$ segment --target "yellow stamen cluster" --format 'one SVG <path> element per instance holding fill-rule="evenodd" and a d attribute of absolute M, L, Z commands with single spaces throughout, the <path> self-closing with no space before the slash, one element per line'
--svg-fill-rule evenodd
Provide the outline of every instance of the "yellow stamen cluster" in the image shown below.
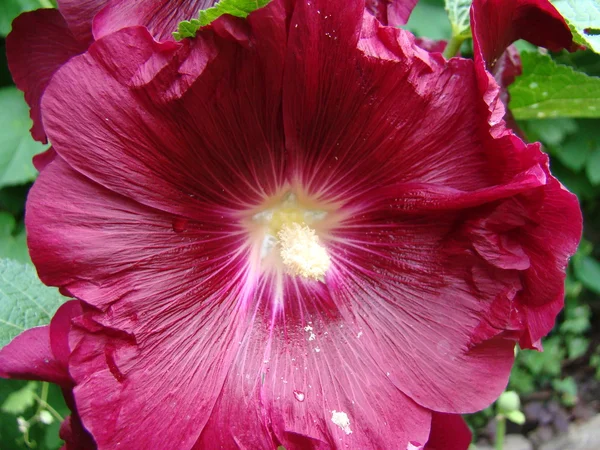
<path fill-rule="evenodd" d="M 320 244 L 319 239 L 314 230 L 303 223 L 299 223 L 295 221 L 282 223 L 277 234 L 281 258 L 287 269 L 292 275 L 300 276 L 320 281 L 324 281 L 324 277 L 331 264 L 330 259 L 324 247 Z"/>

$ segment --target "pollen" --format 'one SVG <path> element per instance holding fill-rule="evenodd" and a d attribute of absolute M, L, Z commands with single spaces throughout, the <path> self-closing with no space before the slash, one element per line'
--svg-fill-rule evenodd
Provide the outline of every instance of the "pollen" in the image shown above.
<path fill-rule="evenodd" d="M 291 222 L 282 225 L 277 235 L 278 237 L 281 258 L 289 273 L 294 275 L 316 280 L 323 281 L 325 275 L 331 264 L 331 260 L 325 249 L 320 243 L 319 238 L 313 229 L 303 223 Z"/>
<path fill-rule="evenodd" d="M 348 416 L 345 412 L 333 410 L 331 419 L 333 423 L 339 427 L 347 434 L 351 434 L 353 432 L 350 428 L 350 421 Z"/>

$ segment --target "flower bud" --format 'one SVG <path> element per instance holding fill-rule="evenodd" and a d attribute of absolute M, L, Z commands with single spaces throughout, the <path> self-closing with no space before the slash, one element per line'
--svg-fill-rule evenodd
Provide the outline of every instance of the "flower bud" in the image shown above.
<path fill-rule="evenodd" d="M 504 391 L 500 396 L 497 401 L 498 412 L 503 413 L 508 413 L 514 411 L 518 411 L 520 408 L 520 399 L 517 393 L 513 391 Z"/>

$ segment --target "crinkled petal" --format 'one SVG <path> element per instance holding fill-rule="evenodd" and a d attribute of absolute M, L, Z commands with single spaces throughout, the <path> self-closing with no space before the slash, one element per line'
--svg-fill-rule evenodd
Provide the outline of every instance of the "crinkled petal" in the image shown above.
<path fill-rule="evenodd" d="M 92 22 L 96 14 L 104 8 L 112 0 L 57 0 L 58 7 L 60 12 L 68 24 L 70 29 L 75 37 L 80 41 L 88 45 L 93 41 L 92 28 Z"/>
<path fill-rule="evenodd" d="M 398 26 L 406 24 L 413 9 L 419 0 L 366 0 L 366 9 L 378 19 L 383 25 Z"/>
<path fill-rule="evenodd" d="M 583 217 L 575 195 L 566 190 L 564 186 L 553 177 L 549 177 L 549 183 L 533 198 L 523 198 L 523 202 L 526 208 L 529 202 L 541 202 L 543 206 L 537 210 L 535 215 L 525 228 L 525 232 L 521 237 L 522 241 L 527 247 L 528 254 L 531 260 L 531 267 L 526 271 L 524 280 L 526 288 L 520 298 L 521 304 L 525 307 L 528 324 L 528 334 L 522 338 L 520 345 L 525 348 L 540 348 L 539 340 L 550 332 L 554 325 L 557 316 L 564 304 L 564 287 L 565 275 L 569 257 L 574 254 L 580 241 L 583 225 Z"/>
<path fill-rule="evenodd" d="M 432 416 L 431 434 L 424 450 L 467 450 L 471 442 L 472 438 L 470 430 L 462 417 L 458 415 L 435 413 Z"/>
<path fill-rule="evenodd" d="M 508 223 L 518 224 L 519 233 L 513 238 L 524 248 L 530 261 L 530 267 L 524 271 L 524 291 L 518 295 L 518 301 L 527 321 L 527 330 L 520 340 L 520 346 L 527 348 L 541 348 L 539 340 L 552 329 L 556 317 L 563 305 L 565 269 L 569 258 L 576 250 L 582 231 L 582 216 L 576 197 L 565 189 L 548 171 L 548 158 L 541 153 L 539 144 L 526 145 L 505 125 L 513 120 L 509 113 L 505 118 L 507 96 L 504 87 L 511 82 L 520 69 L 510 58 L 510 49 L 502 54 L 507 44 L 518 38 L 527 38 L 522 27 L 516 29 L 514 25 L 506 35 L 512 38 L 479 38 L 474 40 L 476 73 L 483 106 L 482 114 L 491 126 L 490 133 L 482 135 L 482 140 L 493 149 L 495 154 L 506 154 L 508 148 L 513 148 L 504 174 L 522 170 L 534 162 L 546 172 L 546 184 L 530 193 L 519 196 L 512 202 L 500 206 L 488 225 L 498 228 L 501 221 L 505 230 Z M 474 36 L 490 24 L 482 20 L 485 10 L 495 18 L 500 13 L 501 22 L 509 17 L 517 21 L 536 18 L 556 32 L 544 41 L 531 41 L 539 45 L 545 45 L 552 49 L 568 47 L 571 36 L 563 20 L 548 2 L 520 2 L 520 7 L 508 11 L 506 17 L 498 9 L 488 10 L 494 1 L 474 2 L 471 12 Z M 491 66 L 490 54 L 500 58 L 496 66 Z M 495 72 L 496 77 L 486 69 L 486 65 Z M 490 36 L 499 28 L 492 26 Z M 490 42 L 496 43 L 494 48 L 490 47 Z"/>
<path fill-rule="evenodd" d="M 179 22 L 192 19 L 198 17 L 198 11 L 212 7 L 217 0 L 146 0 L 142 1 L 120 0 L 111 0 L 106 7 L 95 17 L 93 26 L 94 36 L 97 39 L 125 27 L 140 25 L 147 27 L 155 39 L 162 41 L 167 40 L 174 40 L 172 33 L 176 31 Z"/>
<path fill-rule="evenodd" d="M 8 36 L 6 41 L 8 62 L 10 70 L 17 87 L 25 93 L 25 98 L 31 109 L 31 117 L 34 122 L 31 131 L 33 138 L 46 144 L 47 140 L 42 122 L 40 105 L 42 96 L 54 73 L 72 57 L 85 51 L 87 46 L 75 38 L 61 15 L 57 10 L 41 9 L 20 15 L 13 23 L 12 31 Z"/>

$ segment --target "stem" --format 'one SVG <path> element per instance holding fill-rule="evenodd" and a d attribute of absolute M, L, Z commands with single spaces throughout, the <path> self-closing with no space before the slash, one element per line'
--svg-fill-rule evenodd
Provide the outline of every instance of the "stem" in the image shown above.
<path fill-rule="evenodd" d="M 42 388 L 41 397 L 38 397 L 37 394 L 34 394 L 34 398 L 38 401 L 38 409 L 35 415 L 38 415 L 41 409 L 45 409 L 49 411 L 59 422 L 62 422 L 64 419 L 51 405 L 47 403 L 47 399 L 49 386 L 49 382 L 42 382 Z"/>
<path fill-rule="evenodd" d="M 50 8 L 50 9 L 54 8 L 54 6 L 51 2 L 50 0 L 38 0 L 42 8 Z"/>
<path fill-rule="evenodd" d="M 495 446 L 495 450 L 503 450 L 506 431 L 506 419 L 503 414 L 499 414 L 497 417 L 496 433 Z"/>
<path fill-rule="evenodd" d="M 458 36 L 453 36 L 448 42 L 446 48 L 444 49 L 443 56 L 447 59 L 454 57 L 459 51 L 461 46 L 465 39 L 465 38 Z"/>

